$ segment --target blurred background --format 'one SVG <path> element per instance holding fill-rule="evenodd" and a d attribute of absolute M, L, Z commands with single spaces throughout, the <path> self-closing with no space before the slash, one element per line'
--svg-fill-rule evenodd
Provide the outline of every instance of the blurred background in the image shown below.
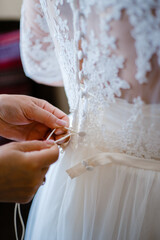
<path fill-rule="evenodd" d="M 51 87 L 35 83 L 35 82 L 25 76 L 23 70 L 20 58 L 19 41 L 19 26 L 21 6 L 22 0 L 0 0 L 0 94 L 23 94 L 32 96 L 44 99 L 63 110 L 64 112 L 68 113 L 68 106 L 66 98 L 63 87 Z M 0 240 L 14 240 L 15 238 L 13 216 L 14 218 L 14 204 L 10 203 L 0 203 Z M 26 205 L 21 205 L 22 213 L 25 223 L 26 223 L 27 218 L 30 206 L 30 204 L 24 204 Z M 0 145 L 4 144 L 9 141 L 0 137 Z M 21 226 L 18 222 L 18 228 L 19 235 L 21 235 Z M 18 218 L 17 221 L 19 222 Z"/>

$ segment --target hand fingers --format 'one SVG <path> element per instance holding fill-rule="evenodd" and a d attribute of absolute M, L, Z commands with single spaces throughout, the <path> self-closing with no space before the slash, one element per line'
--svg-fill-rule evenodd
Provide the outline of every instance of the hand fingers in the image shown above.
<path fill-rule="evenodd" d="M 32 110 L 32 116 L 30 116 L 31 120 L 42 123 L 43 124 L 52 129 L 55 128 L 62 126 L 67 126 L 67 125 L 66 121 L 63 120 L 58 118 L 53 114 L 48 111 L 41 108 L 37 106 L 36 106 L 34 110 L 33 112 Z"/>
<path fill-rule="evenodd" d="M 69 119 L 67 115 L 64 112 L 57 108 L 52 105 L 46 101 L 41 99 L 34 99 L 35 107 L 38 111 L 36 114 L 34 111 L 34 115 L 39 113 L 41 118 L 43 118 L 41 122 L 41 123 L 46 124 L 48 120 L 46 119 L 47 115 L 45 117 L 44 113 L 47 114 L 45 113 L 49 113 L 48 116 L 50 120 L 51 117 L 51 122 L 49 119 L 49 121 L 48 124 L 52 124 L 51 125 L 46 125 L 52 129 L 56 127 L 54 123 L 55 121 L 58 126 L 69 126 Z M 37 119 L 36 119 L 35 121 L 41 121 Z M 45 111 L 40 111 L 39 109 L 43 110 Z M 53 117 L 54 115 L 54 119 Z M 56 121 L 57 119 L 57 123 Z M 65 122 L 67 123 L 64 123 Z"/>
<path fill-rule="evenodd" d="M 54 135 L 58 135 L 56 136 L 60 135 L 65 134 L 69 131 L 67 129 L 63 128 L 57 128 L 59 129 L 55 129 Z"/>
<path fill-rule="evenodd" d="M 43 103 L 43 109 L 48 111 L 49 112 L 53 114 L 59 119 L 67 120 L 67 123 L 69 119 L 68 118 L 68 117 L 64 112 L 57 108 L 52 105 L 46 101 L 42 100 L 40 100 L 41 102 L 42 105 Z"/>
<path fill-rule="evenodd" d="M 43 168 L 47 167 L 53 163 L 58 159 L 59 154 L 59 150 L 57 145 L 56 144 L 51 147 L 52 148 L 47 149 L 43 149 L 39 151 L 27 152 L 26 154 L 27 158 L 34 162 L 37 167 L 42 169 Z"/>
<path fill-rule="evenodd" d="M 67 124 L 65 127 L 69 127 L 69 119 L 68 115 L 64 115 L 61 119 L 65 121 Z"/>
<path fill-rule="evenodd" d="M 12 143 L 12 144 L 15 149 L 16 146 L 16 149 L 21 151 L 24 152 L 39 151 L 43 149 L 49 148 L 54 145 L 54 141 L 53 140 L 41 141 L 33 140 L 35 141 L 28 141 L 22 142 Z"/>

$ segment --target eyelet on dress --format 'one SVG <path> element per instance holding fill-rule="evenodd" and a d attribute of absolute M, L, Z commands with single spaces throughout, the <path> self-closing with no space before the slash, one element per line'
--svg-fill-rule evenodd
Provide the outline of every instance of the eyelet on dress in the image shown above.
<path fill-rule="evenodd" d="M 95 168 L 93 166 L 89 165 L 88 164 L 86 161 L 82 161 L 82 165 L 85 167 L 87 171 L 91 171 Z"/>
<path fill-rule="evenodd" d="M 81 11 L 79 11 L 78 14 L 79 14 L 79 18 L 85 18 L 85 16 L 83 12 Z"/>

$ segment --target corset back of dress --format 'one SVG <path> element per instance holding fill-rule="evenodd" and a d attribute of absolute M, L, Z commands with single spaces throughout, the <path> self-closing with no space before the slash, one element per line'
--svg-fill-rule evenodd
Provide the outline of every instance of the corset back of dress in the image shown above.
<path fill-rule="evenodd" d="M 76 148 L 83 149 L 87 157 L 88 152 L 95 152 L 99 151 L 106 152 L 117 152 L 124 153 L 138 157 L 148 159 L 148 158 L 160 160 L 160 149 L 159 145 L 160 141 L 160 109 L 159 104 L 155 104 L 151 107 L 145 104 L 138 98 L 134 104 L 130 104 L 125 101 L 121 99 L 117 99 L 115 103 L 111 103 L 107 106 L 102 104 L 97 105 L 95 110 L 95 105 L 93 105 L 93 100 L 92 98 L 88 101 L 87 110 L 84 111 L 83 105 L 85 100 L 81 99 L 81 105 L 78 112 L 74 113 L 73 112 L 71 124 L 72 128 L 79 132 L 84 132 L 85 136 L 74 135 L 71 140 L 70 144 L 75 151 Z"/>
<path fill-rule="evenodd" d="M 73 127 L 78 131 L 82 130 L 86 132 L 86 136 L 82 138 L 74 136 L 71 143 L 94 147 L 112 151 L 124 152 L 133 155 L 146 158 L 159 158 L 160 154 L 160 81 L 160 0 L 149 0 L 145 1 L 137 0 L 124 0 L 120 1 L 116 0 L 112 1 L 108 0 L 35 0 L 35 5 L 32 3 L 33 14 L 29 7 L 25 6 L 27 1 L 28 6 L 31 0 L 24 1 L 24 5 L 21 24 L 22 31 L 21 38 L 21 50 L 22 58 L 26 72 L 29 76 L 41 82 L 52 85 L 63 77 L 64 84 L 70 107 L 70 110 L 74 116 Z M 33 19 L 32 23 L 27 18 L 29 14 Z"/>
<path fill-rule="evenodd" d="M 114 101 L 115 98 L 122 98 L 133 104 L 135 98 L 140 97 L 147 104 L 160 102 L 160 66 L 160 1 L 151 0 L 143 2 L 138 0 L 108 1 L 101 0 L 97 2 L 96 0 L 88 1 L 84 0 L 66 1 L 59 1 L 41 0 L 42 8 L 46 17 L 50 32 L 54 42 L 56 54 L 59 62 L 71 111 L 77 107 L 79 95 L 81 87 L 87 92 L 92 93 L 97 99 L 97 103 L 102 102 Z"/>

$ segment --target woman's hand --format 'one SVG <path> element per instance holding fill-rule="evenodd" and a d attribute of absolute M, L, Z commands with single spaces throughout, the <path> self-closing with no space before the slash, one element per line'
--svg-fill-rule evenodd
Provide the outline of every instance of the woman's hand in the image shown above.
<path fill-rule="evenodd" d="M 57 145 L 52 141 L 28 141 L 26 142 L 18 142 L 10 143 L 0 147 L 0 201 L 7 202 L 16 202 L 25 203 L 30 201 L 33 197 L 39 187 L 43 182 L 47 171 L 50 165 L 56 161 L 58 157 L 59 151 Z"/>
<path fill-rule="evenodd" d="M 63 128 L 64 126 L 68 127 L 69 123 L 69 119 L 67 115 L 63 112 L 49 103 L 47 101 L 27 96 L 21 95 L 7 95 L 3 94 L 5 95 L 0 95 L 0 135 L 6 138 L 19 141 L 22 140 L 37 140 L 37 139 L 41 140 L 46 138 L 52 129 L 56 128 L 60 128 L 54 133 L 60 138 L 66 134 L 66 130 Z"/>

